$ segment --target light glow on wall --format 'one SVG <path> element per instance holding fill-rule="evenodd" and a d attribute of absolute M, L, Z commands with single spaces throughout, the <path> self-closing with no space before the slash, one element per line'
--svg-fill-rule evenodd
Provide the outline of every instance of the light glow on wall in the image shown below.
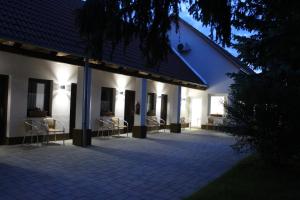
<path fill-rule="evenodd" d="M 162 96 L 164 88 L 164 84 L 160 82 L 155 82 L 156 96 L 156 117 L 159 118 L 161 117 L 161 106 Z"/>
<path fill-rule="evenodd" d="M 155 82 L 156 84 L 156 89 L 157 97 L 161 96 L 163 94 L 164 84 L 160 82 Z"/>
<path fill-rule="evenodd" d="M 56 80 L 54 82 L 60 86 L 67 86 L 71 84 L 70 81 L 70 80 L 74 74 L 73 74 L 72 70 L 73 66 L 70 66 L 66 67 L 66 64 L 55 63 L 55 65 L 53 65 L 53 72 L 56 78 Z"/>
<path fill-rule="evenodd" d="M 121 92 L 124 92 L 126 88 L 130 81 L 130 77 L 129 76 L 121 75 L 116 74 L 115 76 L 114 74 L 114 80 L 116 84 L 117 89 L 116 87 L 116 89 Z"/>
<path fill-rule="evenodd" d="M 66 130 L 67 132 L 68 130 L 69 121 L 70 107 L 71 85 L 72 81 L 70 80 L 74 80 L 77 75 L 76 70 L 74 70 L 74 66 L 61 63 L 52 63 L 52 65 L 51 69 L 55 78 L 53 81 L 53 89 L 52 110 L 52 114 L 54 118 L 61 122 L 65 126 Z"/>
<path fill-rule="evenodd" d="M 202 119 L 201 120 L 202 112 L 202 98 L 191 98 L 190 103 L 190 112 L 191 126 L 193 127 L 197 127 L 197 128 L 201 127 Z"/>
<path fill-rule="evenodd" d="M 225 112 L 224 107 L 225 97 L 223 96 L 211 96 L 210 101 L 210 114 L 213 115 L 224 115 Z"/>
<path fill-rule="evenodd" d="M 121 117 L 119 118 L 124 119 L 125 100 L 125 91 L 130 81 L 131 80 L 129 76 L 122 75 L 116 74 L 114 74 L 114 78 L 116 89 L 115 107 L 115 116 L 117 117 Z"/>

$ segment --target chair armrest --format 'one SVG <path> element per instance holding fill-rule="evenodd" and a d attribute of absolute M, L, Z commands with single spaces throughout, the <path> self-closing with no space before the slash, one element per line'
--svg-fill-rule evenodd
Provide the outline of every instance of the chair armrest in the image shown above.
<path fill-rule="evenodd" d="M 38 127 L 26 121 L 25 120 L 24 124 L 32 128 L 33 129 L 38 129 Z"/>
<path fill-rule="evenodd" d="M 126 124 L 124 125 L 128 127 L 129 124 L 126 120 L 120 119 L 119 118 L 119 122 L 121 126 L 125 126 L 123 125 Z"/>

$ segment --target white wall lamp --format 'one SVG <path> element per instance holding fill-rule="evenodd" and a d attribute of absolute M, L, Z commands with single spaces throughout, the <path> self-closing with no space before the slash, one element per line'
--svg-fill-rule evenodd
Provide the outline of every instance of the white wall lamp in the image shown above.
<path fill-rule="evenodd" d="M 62 90 L 65 90 L 66 89 L 66 85 L 61 85 L 58 87 Z"/>
<path fill-rule="evenodd" d="M 117 89 L 117 93 L 116 91 L 117 95 L 124 95 L 124 91 L 118 90 Z"/>

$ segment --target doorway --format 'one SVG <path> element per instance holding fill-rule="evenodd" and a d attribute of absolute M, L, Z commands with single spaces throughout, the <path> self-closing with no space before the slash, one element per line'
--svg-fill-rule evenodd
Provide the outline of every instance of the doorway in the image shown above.
<path fill-rule="evenodd" d="M 7 124 L 7 113 L 8 95 L 8 83 L 9 77 L 6 75 L 0 75 L 0 144 L 3 144 L 6 136 Z"/>
<path fill-rule="evenodd" d="M 161 97 L 161 109 L 160 118 L 164 120 L 166 123 L 167 121 L 167 116 L 168 108 L 167 110 L 168 100 L 168 95 L 162 94 Z"/>
<path fill-rule="evenodd" d="M 77 84 L 73 83 L 71 85 L 71 91 L 70 108 L 70 116 L 69 133 L 69 137 L 72 138 L 73 138 L 73 130 L 75 129 L 76 117 L 76 106 L 77 90 Z"/>
<path fill-rule="evenodd" d="M 134 119 L 135 101 L 135 91 L 127 90 L 125 92 L 125 107 L 124 116 L 124 120 L 128 122 L 128 131 L 131 132 L 134 124 Z"/>
<path fill-rule="evenodd" d="M 191 98 L 190 105 L 191 122 L 191 127 L 199 128 L 201 127 L 202 115 L 202 98 Z"/>

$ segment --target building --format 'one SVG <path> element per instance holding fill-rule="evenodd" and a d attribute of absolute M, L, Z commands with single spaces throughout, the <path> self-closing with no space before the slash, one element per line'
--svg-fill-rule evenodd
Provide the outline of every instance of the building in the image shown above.
<path fill-rule="evenodd" d="M 11 1 L 0 0 L 0 83 L 0 135 L 1 143 L 8 144 L 20 143 L 26 133 L 23 122 L 27 119 L 40 119 L 46 116 L 50 116 L 63 123 L 67 137 L 72 137 L 72 133 L 82 130 L 82 120 L 84 71 L 85 43 L 80 38 L 74 22 L 75 10 L 83 4 L 80 0 L 71 0 L 57 1 L 53 0 Z M 96 120 L 101 117 L 116 116 L 127 121 L 134 137 L 146 138 L 146 116 L 155 116 L 166 120 L 168 128 L 173 132 L 180 132 L 181 123 L 186 123 L 190 121 L 192 126 L 197 127 L 208 123 L 209 114 L 219 118 L 224 114 L 223 107 L 219 102 L 226 97 L 229 81 L 222 79 L 218 82 L 214 77 L 220 73 L 213 70 L 209 72 L 200 68 L 211 67 L 209 62 L 197 60 L 196 51 L 202 50 L 193 45 L 189 54 L 184 55 L 174 48 L 174 52 L 169 54 L 168 61 L 164 62 L 157 68 L 147 68 L 137 42 L 132 42 L 124 54 L 122 46 L 118 46 L 112 58 L 110 57 L 111 49 L 110 44 L 105 44 L 103 60 L 90 59 L 89 64 L 92 69 L 91 76 L 89 122 L 88 127 L 94 132 L 98 130 Z M 187 36 L 203 43 L 206 49 L 213 54 L 212 56 L 228 63 L 228 68 L 234 65 L 226 56 L 216 50 L 185 23 L 181 22 Z M 175 46 L 176 35 L 172 31 L 170 35 Z M 239 64 L 235 62 L 235 69 L 239 70 Z M 185 41 L 192 44 L 193 41 Z M 221 69 L 223 64 L 219 63 Z"/>
<path fill-rule="evenodd" d="M 250 69 L 244 66 L 240 61 L 203 34 L 182 19 L 179 19 L 179 29 L 177 32 L 174 25 L 169 35 L 172 47 L 179 57 L 186 62 L 190 69 L 201 78 L 202 81 L 207 85 L 207 89 L 199 93 L 194 93 L 193 90 L 187 90 L 183 89 L 182 94 L 182 116 L 191 119 L 192 126 L 207 128 L 217 128 L 218 124 L 223 124 L 223 117 L 225 113 L 224 104 L 228 102 L 228 95 L 230 86 L 234 81 L 228 77 L 227 73 L 236 73 L 240 71 L 247 73 L 253 73 Z"/>

